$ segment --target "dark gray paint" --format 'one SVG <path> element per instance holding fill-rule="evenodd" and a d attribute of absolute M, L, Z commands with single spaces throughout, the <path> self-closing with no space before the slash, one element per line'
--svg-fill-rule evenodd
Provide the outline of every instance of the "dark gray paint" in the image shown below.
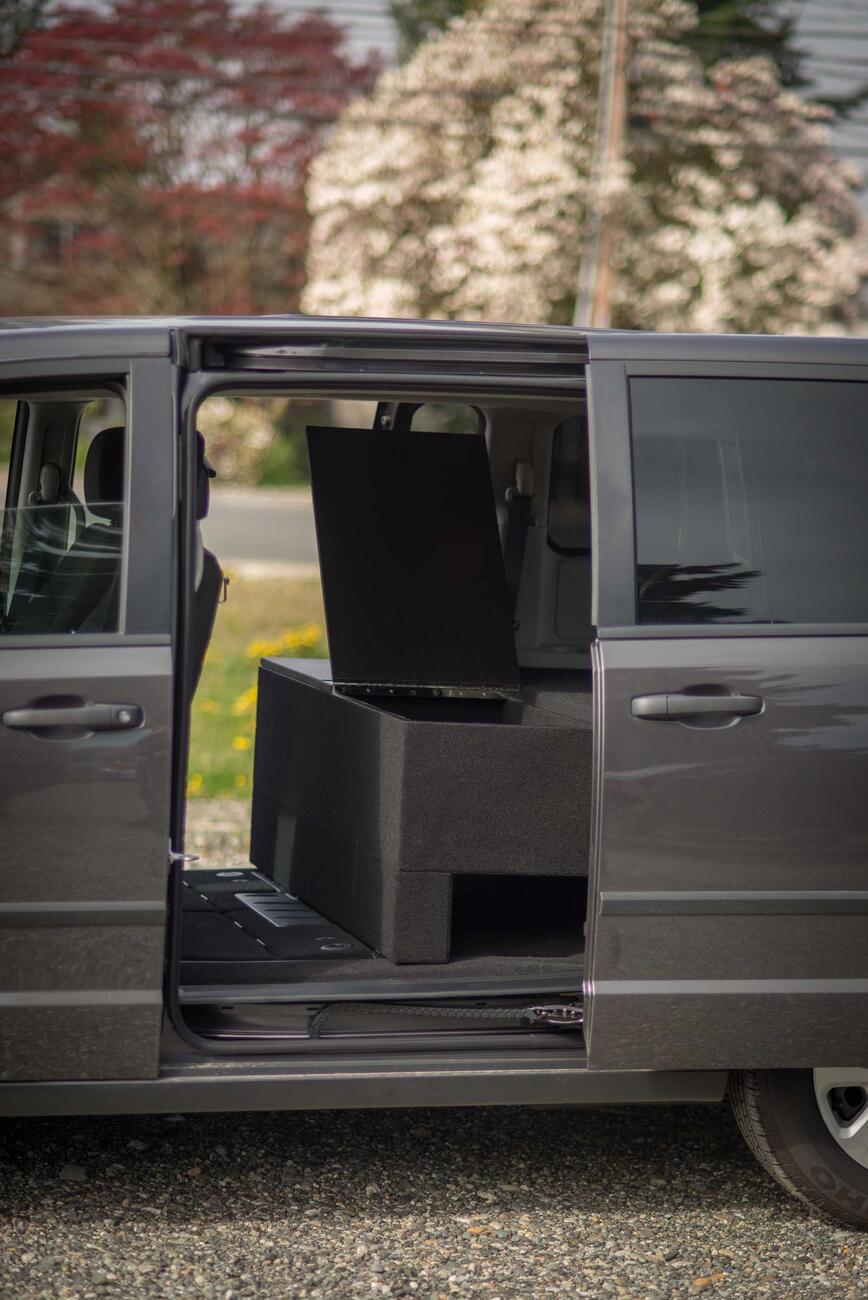
<path fill-rule="evenodd" d="M 601 892 L 599 902 L 599 915 L 668 916 L 692 914 L 722 916 L 791 913 L 813 915 L 832 913 L 838 915 L 868 913 L 868 891 L 818 890 L 791 891 L 787 890 L 747 890 L 741 891 L 700 889 L 680 891 L 639 891 Z"/>
<path fill-rule="evenodd" d="M 692 1068 L 709 1064 L 709 1034 L 696 1032 L 704 1014 L 714 1029 L 715 1059 L 758 1067 L 818 1065 L 821 1048 L 824 1060 L 868 1054 L 865 994 L 848 996 L 851 1013 L 845 1022 L 834 1010 L 835 995 L 798 990 L 798 981 L 868 978 L 868 915 L 829 901 L 830 894 L 845 891 L 864 899 L 868 848 L 865 790 L 868 786 L 868 640 L 857 638 L 767 638 L 755 637 L 606 641 L 602 646 L 605 721 L 598 882 L 604 900 L 640 894 L 642 907 L 613 910 L 604 903 L 594 921 L 590 1031 L 591 1066 L 609 1068 L 645 1067 L 650 1057 L 661 1068 Z M 716 685 L 764 699 L 764 713 L 720 727 L 648 723 L 630 714 L 634 695 Z M 770 891 L 803 895 L 802 903 L 769 908 Z M 726 915 L 711 899 L 735 893 L 741 902 Z M 806 914 L 815 890 L 826 897 L 823 914 Z M 752 980 L 737 996 L 726 993 L 726 981 Z M 672 905 L 673 894 L 691 898 L 689 913 Z M 773 994 L 768 981 L 795 981 Z M 656 985 L 661 979 L 675 982 L 664 993 Z"/>
<path fill-rule="evenodd" d="M 595 758 L 602 797 L 594 833 L 601 887 L 613 894 L 673 894 L 861 891 L 865 846 L 858 797 L 864 788 L 865 642 L 850 629 L 829 640 L 826 629 L 727 629 L 634 628 L 626 373 L 784 373 L 784 367 L 847 378 L 868 361 L 868 346 L 861 340 L 665 336 L 588 332 L 592 366 L 596 626 L 603 628 L 605 676 L 595 697 L 599 723 L 605 710 L 607 737 Z M 769 915 L 758 909 L 751 916 L 590 916 L 595 953 L 591 1065 L 617 1059 L 662 1069 L 678 1060 L 743 1064 L 832 1064 L 861 1049 L 857 1026 L 865 1021 L 866 976 L 861 914 Z M 228 1073 L 202 1063 L 168 1068 L 157 1083 L 0 1085 L 2 1104 L 23 1113 L 307 1105 L 450 1104 L 514 1100 L 618 1099 L 622 1080 L 632 1099 L 671 1099 L 673 1075 L 553 1069 L 537 1055 L 530 1070 L 516 1057 L 496 1066 L 443 1055 L 433 1064 L 392 1061 L 390 1084 L 374 1065 L 325 1074 L 318 1063 L 303 1074 L 241 1061 Z M 564 329 L 388 322 L 230 319 L 27 323 L 0 331 L 0 378 L 50 378 L 58 372 L 114 378 L 131 357 L 153 358 L 154 429 L 133 417 L 136 440 L 153 434 L 165 452 L 163 422 L 170 398 L 169 353 L 195 366 L 204 340 L 217 337 L 244 345 L 290 339 L 448 342 L 449 350 L 465 339 L 575 350 L 583 335 Z M 45 968 L 58 987 L 24 989 L 0 996 L 0 1016 L 14 1011 L 24 1071 L 40 1071 L 47 1038 L 79 1075 L 153 1066 L 155 994 L 148 944 L 160 928 L 123 926 L 124 942 L 141 938 L 121 972 L 99 970 L 102 957 L 86 946 L 109 933 L 98 926 L 52 927 L 58 959 L 91 962 L 93 989 L 72 1009 L 60 967 Z M 772 700 L 765 714 L 726 731 L 657 727 L 658 739 L 705 740 L 704 753 L 648 754 L 628 727 L 651 729 L 618 707 L 632 695 L 719 677 L 724 672 Z M 70 845 L 57 841 L 57 799 L 69 796 L 66 765 L 56 748 L 34 792 L 17 788 L 18 762 L 2 764 L 3 786 L 23 828 L 28 801 L 37 809 L 30 826 L 56 826 L 38 863 L 31 834 L 31 880 L 51 917 L 77 886 L 62 874 Z M 149 824 L 135 823 L 128 798 L 108 811 L 120 896 L 153 902 L 152 853 L 167 821 L 146 796 L 145 758 L 131 781 Z M 31 642 L 0 652 L 4 666 L 52 652 L 41 681 L 67 686 L 67 654 L 129 654 L 132 647 L 107 642 L 104 651 L 58 645 L 53 638 L 31 656 Z M 325 370 L 312 350 L 303 368 L 287 367 L 293 384 L 354 382 L 359 370 Z M 189 381 L 188 401 L 219 383 L 257 383 L 249 372 L 198 375 Z M 679 1075 L 684 1095 L 722 1093 L 724 1073 Z M 425 385 L 443 392 L 489 381 L 450 373 L 445 368 Z M 147 628 L 147 583 L 130 570 L 127 583 Z M 130 758 L 98 768 L 94 788 L 105 791 Z M 420 386 L 409 365 L 394 381 L 394 391 Z M 169 683 L 167 657 L 150 680 L 159 694 Z M 94 906 L 110 898 L 101 887 L 81 898 Z M 172 535 L 171 511 L 151 523 Z M 16 971 L 36 971 L 15 949 Z M 373 374 L 358 383 L 373 390 L 384 383 Z M 162 509 L 167 480 L 151 499 Z M 159 569 L 151 578 L 169 585 L 172 575 Z M 78 859 L 88 884 L 91 857 Z M 145 858 L 146 888 L 137 893 Z M 147 538 L 146 513 L 136 535 Z M 150 472 L 144 455 L 136 473 Z"/>
<path fill-rule="evenodd" d="M 129 507 L 125 555 L 126 622 L 122 630 L 130 635 L 169 633 L 173 626 L 176 599 L 177 467 L 178 458 L 175 407 L 176 370 L 166 360 L 144 359 L 131 362 L 129 388 L 130 435 L 126 469 Z"/>
<path fill-rule="evenodd" d="M 91 926 L 148 925 L 165 927 L 167 917 L 167 907 L 165 901 L 141 902 L 115 901 L 106 902 L 65 902 L 50 904 L 28 902 L 22 903 L 0 903 L 0 926 L 29 925 L 36 923 L 40 926 Z"/>
<path fill-rule="evenodd" d="M 0 1112 L 14 1115 L 161 1113 L 200 1111 L 390 1108 L 425 1106 L 532 1105 L 566 1106 L 632 1103 L 716 1103 L 722 1099 L 727 1079 L 724 1071 L 589 1073 L 582 1051 L 544 1047 L 529 1051 L 415 1052 L 374 1056 L 362 1054 L 339 1061 L 312 1057 L 291 1062 L 262 1058 L 229 1061 L 203 1058 L 166 1064 L 158 1080 L 86 1084 L 0 1085 Z"/>
<path fill-rule="evenodd" d="M 0 645 L 0 711 L 58 692 L 76 694 L 87 700 L 136 702 L 144 710 L 144 726 L 133 731 L 97 733 L 74 739 L 50 739 L 0 726 L 0 803 L 3 848 L 0 893 L 7 915 L 0 914 L 0 1037 L 5 1049 L 0 1059 L 1 1078 L 141 1077 L 156 1074 L 162 998 L 163 926 L 153 924 L 165 896 L 171 729 L 171 649 L 167 646 L 77 647 L 74 636 L 64 648 L 18 650 L 10 637 Z M 124 924 L 111 926 L 105 907 L 125 909 Z"/>
<path fill-rule="evenodd" d="M 140 322 L 121 328 L 102 322 L 95 327 L 77 323 L 0 332 L 0 377 L 23 389 L 36 378 L 61 388 L 76 381 L 124 383 L 129 431 L 126 464 L 128 518 L 122 567 L 120 633 L 107 636 L 4 637 L 0 643 L 0 713 L 58 694 L 78 697 L 87 703 L 125 703 L 143 709 L 143 725 L 132 730 L 50 737 L 0 726 L 0 796 L 2 855 L 0 890 L 0 1079 L 153 1078 L 159 1067 L 173 723 L 172 615 L 174 602 L 175 432 L 171 333 L 162 323 Z"/>

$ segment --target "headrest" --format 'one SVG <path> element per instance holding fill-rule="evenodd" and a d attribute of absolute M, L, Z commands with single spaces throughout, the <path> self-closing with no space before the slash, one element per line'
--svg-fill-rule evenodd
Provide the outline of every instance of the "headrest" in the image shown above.
<path fill-rule="evenodd" d="M 201 520 L 207 516 L 210 502 L 210 492 L 209 479 L 216 477 L 216 471 L 208 460 L 205 451 L 205 440 L 203 434 L 197 430 L 196 437 L 196 519 Z"/>
<path fill-rule="evenodd" d="M 105 428 L 95 436 L 88 449 L 84 471 L 84 498 L 89 507 L 97 507 L 105 503 L 122 503 L 124 494 L 124 446 L 125 430 L 123 426 Z"/>
<path fill-rule="evenodd" d="M 55 463 L 47 462 L 41 467 L 37 489 L 29 495 L 29 504 L 36 505 L 56 505 L 60 498 L 60 489 L 61 479 L 59 467 Z"/>

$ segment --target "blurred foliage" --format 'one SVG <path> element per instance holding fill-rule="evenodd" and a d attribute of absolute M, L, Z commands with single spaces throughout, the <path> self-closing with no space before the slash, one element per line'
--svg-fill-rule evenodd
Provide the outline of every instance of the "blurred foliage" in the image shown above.
<path fill-rule="evenodd" d="M 802 85 L 801 52 L 795 45 L 796 25 L 793 7 L 779 0 L 690 0 L 698 11 L 699 21 L 694 33 L 687 38 L 687 43 L 693 46 L 706 67 L 724 58 L 741 58 L 765 54 L 775 62 L 783 85 Z"/>
<path fill-rule="evenodd" d="M 774 60 L 783 85 L 800 86 L 805 84 L 802 68 L 802 53 L 797 46 L 795 12 L 788 0 L 690 0 L 698 12 L 698 25 L 686 43 L 694 47 L 706 67 L 723 58 L 739 58 L 763 53 Z M 483 7 L 484 0 L 390 0 L 390 13 L 398 29 L 400 54 L 403 60 L 408 59 L 422 41 L 445 28 L 452 19 L 464 16 Z M 851 106 L 849 100 L 823 100 L 843 113 Z"/>
<path fill-rule="evenodd" d="M 374 54 L 359 61 L 347 50 L 344 30 L 319 12 L 293 12 L 268 0 L 100 0 L 100 4 L 51 3 L 42 23 L 33 23 L 34 0 L 2 0 L 0 34 L 11 43 L 4 80 L 0 197 L 4 205 L 0 270 L 3 314 L 259 313 L 292 311 L 303 281 L 308 222 L 304 198 L 305 174 L 330 123 L 355 95 L 369 88 L 381 65 Z"/>
<path fill-rule="evenodd" d="M 485 0 L 390 0 L 389 11 L 399 33 L 399 51 L 402 58 L 408 58 L 421 42 L 438 31 L 442 31 L 452 19 L 482 8 Z"/>
<path fill-rule="evenodd" d="M 200 683 L 193 701 L 191 720 L 192 733 L 188 774 L 188 794 L 194 798 L 233 797 L 246 800 L 251 794 L 259 659 L 270 656 L 324 657 L 326 653 L 321 591 L 318 580 L 252 579 L 233 578 L 230 572 L 228 601 L 219 608 Z M 256 630 L 256 639 L 251 639 L 252 628 Z"/>
<path fill-rule="evenodd" d="M 47 8 L 48 0 L 0 0 L 0 57 L 7 57 L 17 49 L 28 32 L 38 25 Z"/>
<path fill-rule="evenodd" d="M 15 399 L 0 399 L 0 465 L 8 465 L 10 456 L 17 404 Z"/>

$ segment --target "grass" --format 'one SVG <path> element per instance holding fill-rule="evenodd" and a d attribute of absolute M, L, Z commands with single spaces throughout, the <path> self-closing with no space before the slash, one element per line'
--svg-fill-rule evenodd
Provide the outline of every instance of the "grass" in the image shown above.
<path fill-rule="evenodd" d="M 258 666 L 261 657 L 278 654 L 294 657 L 323 657 L 326 653 L 321 591 L 318 579 L 236 578 L 230 582 L 228 601 L 218 609 L 215 628 L 193 705 L 188 790 L 191 799 L 229 797 L 248 799 L 251 794 Z"/>

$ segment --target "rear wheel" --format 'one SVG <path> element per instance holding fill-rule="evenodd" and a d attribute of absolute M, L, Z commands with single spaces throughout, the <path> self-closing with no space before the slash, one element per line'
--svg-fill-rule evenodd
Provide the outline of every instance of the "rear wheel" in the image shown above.
<path fill-rule="evenodd" d="M 729 1093 L 734 1114 L 745 1139 L 762 1165 L 788 1191 L 812 1207 L 857 1228 L 868 1229 L 868 1069 L 844 1068 L 811 1070 L 745 1071 L 731 1075 Z"/>

